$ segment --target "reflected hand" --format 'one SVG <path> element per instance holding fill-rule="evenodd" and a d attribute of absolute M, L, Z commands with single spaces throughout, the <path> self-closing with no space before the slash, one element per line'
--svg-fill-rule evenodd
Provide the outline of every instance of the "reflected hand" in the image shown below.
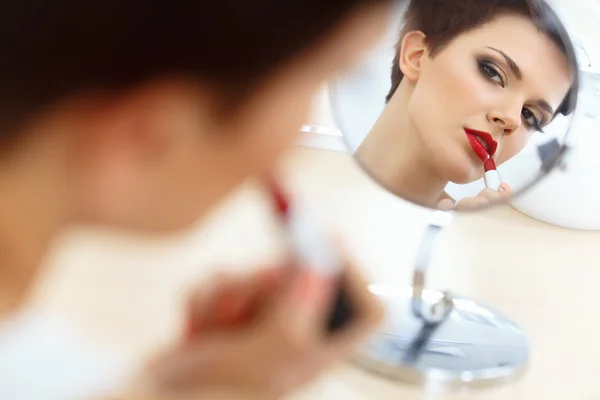
<path fill-rule="evenodd" d="M 456 211 L 467 210 L 472 208 L 481 207 L 486 205 L 504 200 L 512 194 L 512 189 L 507 183 L 502 183 L 499 189 L 495 190 L 487 188 L 483 189 L 477 196 L 473 197 L 464 198 L 454 203 L 448 199 L 444 199 L 438 203 L 438 209 L 449 211 L 453 210 Z"/>

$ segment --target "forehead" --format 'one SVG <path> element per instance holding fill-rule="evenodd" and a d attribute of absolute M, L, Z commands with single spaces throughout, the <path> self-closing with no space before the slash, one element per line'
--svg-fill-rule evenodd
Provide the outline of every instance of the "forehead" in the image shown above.
<path fill-rule="evenodd" d="M 524 16 L 514 15 L 503 15 L 497 17 L 490 22 L 476 29 L 470 31 L 457 37 L 449 46 L 459 51 L 482 50 L 489 46 L 502 51 L 512 58 L 522 71 L 523 77 L 521 84 L 536 96 L 547 101 L 556 109 L 564 98 L 573 82 L 573 74 L 566 56 L 550 37 L 536 27 L 533 22 Z"/>

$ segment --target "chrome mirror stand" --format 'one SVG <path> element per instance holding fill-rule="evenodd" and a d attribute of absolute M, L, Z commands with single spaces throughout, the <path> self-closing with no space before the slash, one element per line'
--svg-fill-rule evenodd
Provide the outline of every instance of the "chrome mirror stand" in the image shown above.
<path fill-rule="evenodd" d="M 428 391 L 440 392 L 498 385 L 518 377 L 524 370 L 529 357 L 530 346 L 527 337 L 519 328 L 500 313 L 475 301 L 455 296 L 448 293 L 426 288 L 426 276 L 434 245 L 439 233 L 451 223 L 454 217 L 453 212 L 435 211 L 421 241 L 415 262 L 412 287 L 400 287 L 384 284 L 371 286 L 370 290 L 380 298 L 387 311 L 387 320 L 359 350 L 353 360 L 359 366 L 369 371 L 400 382 L 418 386 Z"/>

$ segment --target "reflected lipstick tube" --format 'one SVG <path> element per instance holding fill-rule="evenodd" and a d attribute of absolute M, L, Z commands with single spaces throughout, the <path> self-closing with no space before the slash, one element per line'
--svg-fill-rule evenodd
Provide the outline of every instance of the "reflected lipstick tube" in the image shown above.
<path fill-rule="evenodd" d="M 502 182 L 499 172 L 497 171 L 495 161 L 490 157 L 484 164 L 484 168 L 485 172 L 484 179 L 486 187 L 496 190 L 499 190 L 500 186 L 501 186 Z"/>

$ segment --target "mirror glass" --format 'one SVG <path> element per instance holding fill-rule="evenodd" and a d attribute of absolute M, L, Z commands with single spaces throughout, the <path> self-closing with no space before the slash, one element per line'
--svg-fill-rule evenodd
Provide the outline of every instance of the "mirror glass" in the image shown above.
<path fill-rule="evenodd" d="M 387 35 L 359 64 L 328 86 L 334 117 L 354 158 L 370 176 L 394 194 L 426 207 L 457 211 L 478 209 L 496 203 L 504 202 L 534 185 L 559 163 L 568 144 L 570 127 L 575 116 L 579 84 L 578 58 L 589 62 L 588 56 L 575 42 L 555 12 L 545 1 L 494 1 L 427 0 L 400 3 L 395 13 L 389 17 Z"/>

